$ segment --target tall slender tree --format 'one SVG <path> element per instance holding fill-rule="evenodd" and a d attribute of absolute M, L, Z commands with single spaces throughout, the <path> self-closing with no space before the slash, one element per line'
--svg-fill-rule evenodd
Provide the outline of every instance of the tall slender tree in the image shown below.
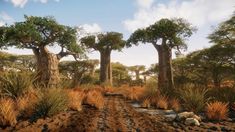
<path fill-rule="evenodd" d="M 146 28 L 137 30 L 132 34 L 128 40 L 128 44 L 134 44 L 138 46 L 139 42 L 146 43 L 150 43 L 154 46 L 158 53 L 159 68 L 158 83 L 158 88 L 163 92 L 167 94 L 171 92 L 174 88 L 173 74 L 172 71 L 172 49 L 174 48 L 178 50 L 182 48 L 186 48 L 186 46 L 185 39 L 191 36 L 194 30 L 194 28 L 186 21 L 182 19 L 162 19 L 153 24 Z"/>
<path fill-rule="evenodd" d="M 56 87 L 60 79 L 59 76 L 58 64 L 60 59 L 65 56 L 73 54 L 74 58 L 78 58 L 78 55 L 82 55 L 83 51 L 81 47 L 76 42 L 76 30 L 70 27 L 58 24 L 53 17 L 45 17 L 25 16 L 25 21 L 21 22 L 16 22 L 15 24 L 8 26 L 3 27 L 4 32 L 1 35 L 4 43 L 7 47 L 11 46 L 15 46 L 16 48 L 31 49 L 36 57 L 38 77 L 39 82 L 49 87 Z M 54 46 L 57 45 L 61 47 L 61 51 L 57 54 L 52 53 L 48 50 L 48 46 Z"/>
<path fill-rule="evenodd" d="M 112 85 L 112 78 L 111 59 L 111 51 L 115 50 L 120 51 L 124 48 L 126 44 L 125 40 L 123 40 L 123 36 L 121 33 L 113 32 L 109 32 L 105 33 L 100 33 L 97 35 L 91 35 L 81 38 L 81 43 L 88 47 L 93 49 L 99 51 L 100 55 L 100 82 L 103 83 L 110 85 Z"/>

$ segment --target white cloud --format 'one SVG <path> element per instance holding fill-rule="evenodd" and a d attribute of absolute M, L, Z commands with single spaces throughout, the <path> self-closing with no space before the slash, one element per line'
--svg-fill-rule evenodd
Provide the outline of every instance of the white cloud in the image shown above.
<path fill-rule="evenodd" d="M 202 27 L 208 24 L 220 21 L 225 19 L 229 17 L 232 13 L 234 9 L 235 4 L 234 0 L 192 0 L 188 1 L 184 0 L 172 0 L 167 3 L 159 3 L 155 2 L 152 0 L 136 0 L 138 6 L 138 10 L 137 11 L 132 19 L 128 19 L 122 22 L 127 30 L 132 31 L 136 30 L 136 29 L 148 26 L 153 23 L 162 18 L 165 18 L 180 17 L 184 18 L 190 22 L 194 25 L 198 27 Z"/>
<path fill-rule="evenodd" d="M 4 23 L 6 22 L 0 21 L 0 22 L 0 27 L 6 24 Z"/>
<path fill-rule="evenodd" d="M 18 7 L 23 8 L 24 6 L 28 1 L 29 0 L 11 0 L 11 3 L 16 7 Z"/>
<path fill-rule="evenodd" d="M 14 20 L 11 16 L 6 13 L 7 12 L 2 11 L 1 13 L 0 11 L 0 26 L 2 26 L 6 24 L 6 23 L 10 23 L 14 22 Z"/>
<path fill-rule="evenodd" d="M 98 24 L 94 23 L 92 24 L 86 24 L 79 26 L 85 31 L 83 32 L 90 33 L 95 33 L 103 31 L 102 30 L 100 26 Z"/>
<path fill-rule="evenodd" d="M 9 1 L 16 7 L 18 7 L 23 8 L 26 4 L 27 3 L 30 1 L 38 2 L 43 3 L 44 3 L 44 4 L 48 2 L 50 0 L 4 0 L 8 2 Z M 54 0 L 52 1 L 58 2 L 61 0 Z"/>
<path fill-rule="evenodd" d="M 0 14 L 0 19 L 1 19 L 5 21 L 14 21 L 14 19 L 5 12 L 3 10 Z"/>
<path fill-rule="evenodd" d="M 137 3 L 139 7 L 146 8 L 150 8 L 154 1 L 155 0 L 137 0 Z"/>

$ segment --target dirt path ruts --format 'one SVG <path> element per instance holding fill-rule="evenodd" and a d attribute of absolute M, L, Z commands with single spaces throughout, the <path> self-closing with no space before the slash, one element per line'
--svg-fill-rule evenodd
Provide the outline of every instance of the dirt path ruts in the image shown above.
<path fill-rule="evenodd" d="M 155 131 L 153 132 L 160 131 L 170 131 L 163 123 L 162 124 L 159 116 L 159 118 L 150 116 L 150 115 L 145 114 L 137 112 L 128 104 L 127 104 L 121 96 L 106 96 L 105 101 L 105 107 L 101 114 L 98 124 L 98 131 L 102 132 L 103 131 L 109 131 L 116 132 L 114 131 L 126 132 L 130 132 L 151 131 Z"/>

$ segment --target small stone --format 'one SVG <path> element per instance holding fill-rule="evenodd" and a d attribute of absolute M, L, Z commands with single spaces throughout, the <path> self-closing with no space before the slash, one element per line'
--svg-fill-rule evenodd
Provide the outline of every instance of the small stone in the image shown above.
<path fill-rule="evenodd" d="M 171 121 L 175 120 L 176 116 L 176 114 L 171 114 L 169 115 L 165 115 L 167 121 Z"/>
<path fill-rule="evenodd" d="M 195 114 L 192 112 L 181 112 L 183 113 L 179 113 L 176 118 L 177 118 L 178 121 L 180 121 L 184 120 L 188 118 L 192 118 Z"/>
<path fill-rule="evenodd" d="M 198 120 L 199 122 L 202 121 L 201 117 L 197 116 L 198 115 L 193 115 L 192 118 L 194 118 Z"/>
<path fill-rule="evenodd" d="M 198 120 L 194 118 L 187 118 L 185 121 L 185 125 L 191 125 L 196 126 L 200 126 L 200 124 Z"/>
<path fill-rule="evenodd" d="M 173 122 L 173 126 L 176 127 L 178 127 L 178 124 L 175 122 Z"/>

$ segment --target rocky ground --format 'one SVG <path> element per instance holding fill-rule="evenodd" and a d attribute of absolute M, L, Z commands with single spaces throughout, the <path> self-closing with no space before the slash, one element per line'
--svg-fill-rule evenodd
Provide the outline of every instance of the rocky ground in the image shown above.
<path fill-rule="evenodd" d="M 109 95 L 105 97 L 105 107 L 101 110 L 97 110 L 96 108 L 86 105 L 84 107 L 83 111 L 69 111 L 61 113 L 53 117 L 44 119 L 40 119 L 33 123 L 29 123 L 28 121 L 21 121 L 14 127 L 0 128 L 0 132 L 5 131 L 39 132 L 40 131 L 62 131 L 60 132 L 69 131 L 78 131 L 80 132 L 85 131 L 89 131 L 101 132 L 105 131 L 110 132 L 151 132 L 182 131 L 235 131 L 235 123 L 233 120 L 229 120 L 218 123 L 206 122 L 200 122 L 200 126 L 188 126 L 183 123 L 171 120 L 164 115 L 161 111 L 159 112 L 148 110 L 139 110 L 142 108 L 133 107 L 130 102 L 124 100 L 122 96 L 116 95 Z"/>

